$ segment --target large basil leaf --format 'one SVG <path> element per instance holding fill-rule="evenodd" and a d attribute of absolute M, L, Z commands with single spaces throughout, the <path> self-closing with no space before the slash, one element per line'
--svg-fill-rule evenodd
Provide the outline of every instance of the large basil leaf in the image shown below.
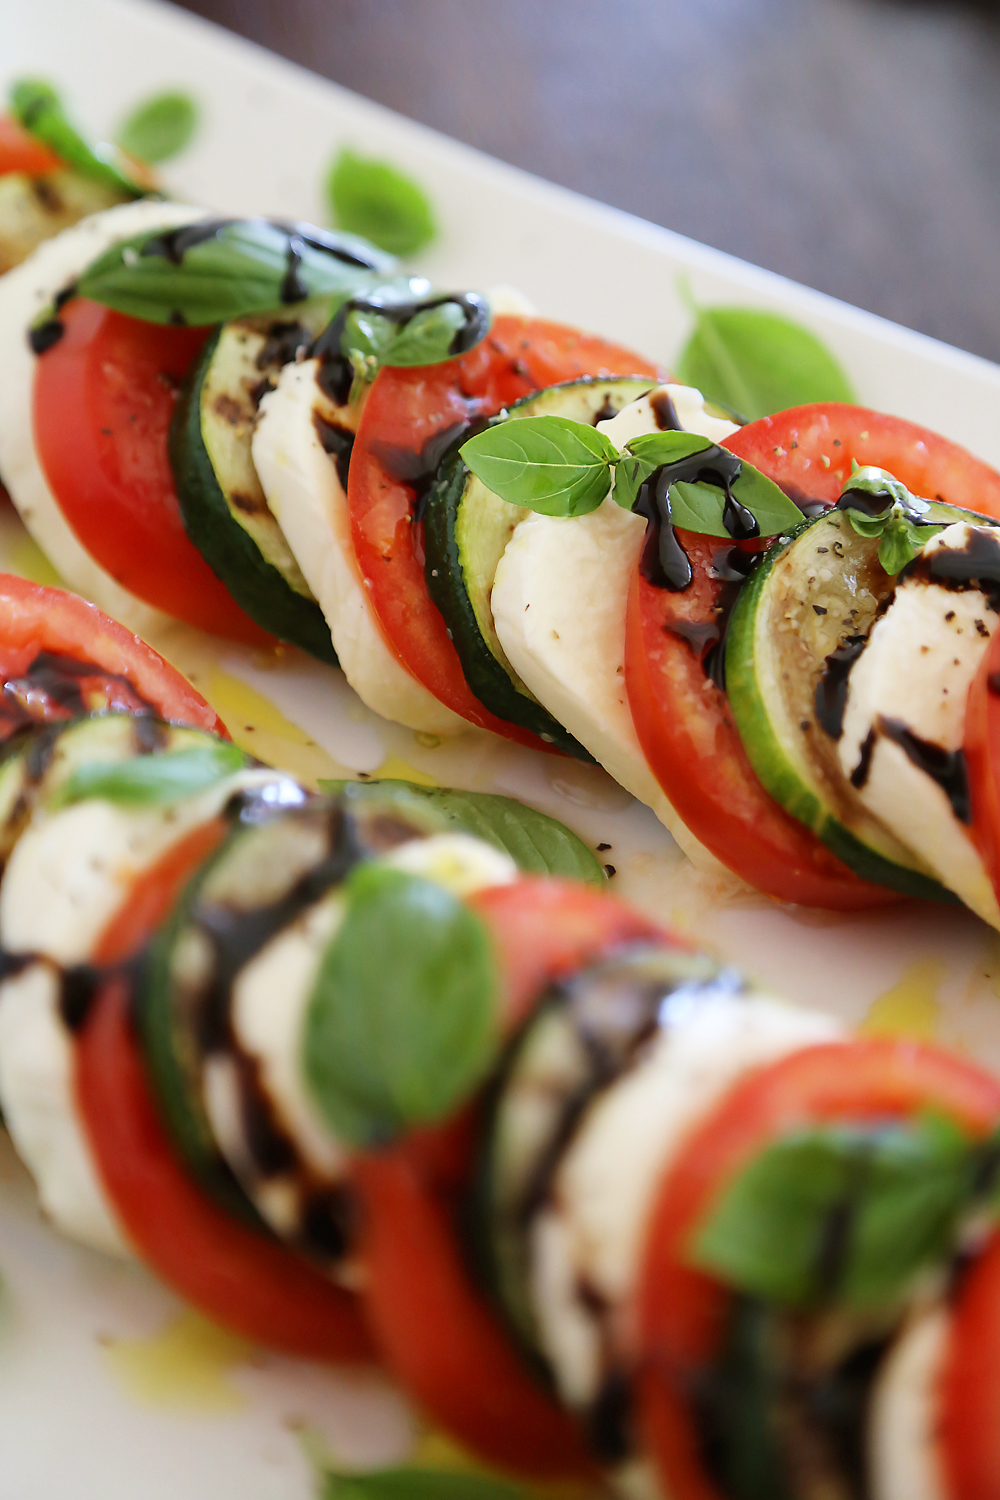
<path fill-rule="evenodd" d="M 699 435 L 685 432 L 663 432 L 642 435 L 630 441 L 625 450 L 632 456 L 620 464 L 616 472 L 615 495 L 620 504 L 632 504 L 646 479 L 660 467 L 674 464 L 701 452 L 706 453 L 706 468 L 711 469 L 711 454 L 721 456 L 715 445 Z M 800 525 L 802 513 L 779 487 L 748 462 L 743 461 L 738 476 L 730 486 L 735 499 L 754 516 L 761 536 L 771 536 Z M 726 494 L 719 485 L 705 481 L 678 480 L 669 487 L 671 518 L 674 525 L 697 533 L 728 538 L 732 535 L 725 522 Z"/>
<path fill-rule="evenodd" d="M 470 1472 L 416 1468 L 396 1468 L 366 1473 L 326 1472 L 322 1479 L 322 1500 L 528 1500 L 527 1490 L 506 1481 Z"/>
<path fill-rule="evenodd" d="M 695 307 L 695 328 L 674 366 L 679 379 L 698 388 L 707 398 L 724 403 L 752 420 L 801 404 L 824 401 L 855 402 L 855 392 L 842 367 L 818 337 L 796 322 L 771 312 L 736 306 Z"/>
<path fill-rule="evenodd" d="M 983 1149 L 949 1123 L 931 1118 L 882 1127 L 819 1127 L 789 1136 L 760 1153 L 725 1190 L 691 1240 L 690 1252 L 693 1263 L 743 1292 L 795 1307 L 835 1302 L 862 1309 L 893 1303 L 908 1290 L 917 1274 L 951 1254 L 958 1224 L 982 1182 Z"/>
<path fill-rule="evenodd" d="M 87 268 L 76 284 L 79 294 L 134 317 L 157 323 L 184 323 L 201 326 L 290 306 L 312 297 L 330 298 L 331 308 L 390 271 L 394 262 L 372 247 L 347 235 L 337 235 L 303 224 L 286 224 L 260 218 L 209 221 L 179 230 L 143 233 L 111 247 Z"/>
<path fill-rule="evenodd" d="M 598 508 L 612 487 L 609 465 L 616 462 L 620 453 L 606 435 L 590 425 L 551 415 L 498 423 L 467 441 L 459 451 L 464 462 L 486 487 L 508 502 L 554 516 L 578 516 Z"/>
<path fill-rule="evenodd" d="M 431 241 L 438 231 L 428 197 L 418 185 L 388 162 L 362 157 L 347 149 L 339 153 L 330 170 L 327 187 L 334 222 L 344 229 L 361 236 L 395 255 L 405 256 L 413 254 Z"/>
<path fill-rule="evenodd" d="M 193 795 L 244 768 L 250 762 L 247 754 L 231 742 L 220 740 L 214 743 L 158 754 L 135 756 L 119 762 L 84 762 L 77 766 L 53 799 L 52 807 L 62 807 L 87 799 L 101 799 L 127 806 L 155 805 Z"/>
<path fill-rule="evenodd" d="M 497 1039 L 497 979 L 490 940 L 484 925 L 471 909 L 440 886 L 424 878 L 373 862 L 356 867 L 345 883 L 346 912 L 342 924 L 324 954 L 305 1022 L 304 1059 L 308 1085 L 326 1120 L 340 1138 L 360 1146 L 378 1146 L 410 1128 L 444 1119 L 472 1095 L 494 1061 Z"/>
<path fill-rule="evenodd" d="M 383 800 L 398 796 L 404 809 L 408 803 L 430 808 L 440 815 L 445 825 L 480 838 L 511 856 L 520 869 L 526 873 L 556 875 L 602 886 L 605 882 L 603 867 L 588 846 L 560 822 L 513 799 L 494 794 L 424 786 L 400 780 L 390 779 L 366 782 L 320 781 L 320 789 L 332 795 L 345 794 L 352 799 Z"/>

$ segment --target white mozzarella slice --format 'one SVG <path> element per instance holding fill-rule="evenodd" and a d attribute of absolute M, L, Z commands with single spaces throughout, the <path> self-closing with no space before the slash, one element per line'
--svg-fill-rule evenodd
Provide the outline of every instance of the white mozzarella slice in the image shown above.
<path fill-rule="evenodd" d="M 936 1435 L 938 1423 L 938 1380 L 946 1350 L 950 1319 L 947 1308 L 937 1305 L 920 1313 L 900 1335 L 880 1370 L 871 1398 L 868 1437 L 869 1470 L 872 1500 L 946 1500 L 946 1489 Z"/>
<path fill-rule="evenodd" d="M 991 883 L 965 824 L 960 821 L 944 789 L 888 734 L 886 722 L 899 724 L 921 740 L 950 753 L 962 750 L 969 689 L 999 618 L 979 589 L 952 590 L 916 575 L 901 582 L 886 613 L 875 623 L 868 642 L 850 672 L 842 736 L 838 746 L 841 768 L 850 777 L 866 756 L 869 768 L 858 793 L 861 801 L 967 905 L 993 926 L 1000 926 L 1000 911 Z M 965 552 L 973 527 L 964 522 L 949 527 L 930 541 L 923 553 L 928 556 L 943 550 Z"/>
<path fill-rule="evenodd" d="M 315 1177 L 335 1185 L 343 1177 L 348 1154 L 329 1127 L 305 1085 L 302 1064 L 303 1039 L 306 1019 L 322 956 L 344 917 L 344 901 L 336 890 L 311 907 L 299 920 L 279 934 L 241 972 L 234 986 L 232 1020 L 238 1050 L 255 1061 L 257 1073 L 278 1121 Z M 510 857 L 480 840 L 461 833 L 444 833 L 410 840 L 380 858 L 380 863 L 425 877 L 462 899 L 483 888 L 510 883 L 517 878 L 517 869 Z M 224 1055 L 209 1059 L 204 1074 L 204 1100 L 216 1139 L 237 1175 L 250 1184 L 256 1205 L 280 1235 L 293 1233 L 298 1213 L 297 1197 L 279 1177 L 260 1183 L 243 1137 L 242 1111 L 232 1057 Z"/>
<path fill-rule="evenodd" d="M 216 814 L 236 791 L 276 781 L 277 772 L 245 770 L 190 798 L 153 810 L 126 810 L 94 798 L 49 816 L 40 814 L 16 844 L 0 886 L 0 944 L 7 952 L 40 954 L 52 962 L 35 964 L 0 985 L 0 1102 L 15 1147 L 35 1179 L 42 1204 L 60 1229 L 84 1243 L 125 1254 L 125 1240 L 104 1197 L 76 1106 L 73 1087 L 71 1038 L 60 1014 L 60 967 L 85 962 L 91 957 L 95 941 L 122 902 L 135 878 L 188 832 Z"/>
<path fill-rule="evenodd" d="M 593 1314 L 595 1299 L 610 1309 L 612 1336 L 626 1346 L 628 1311 L 640 1260 L 645 1223 L 658 1186 L 692 1128 L 743 1074 L 811 1044 L 838 1040 L 843 1031 L 834 1019 L 761 997 L 720 998 L 695 1007 L 676 1025 L 665 1027 L 641 1062 L 596 1098 L 586 1112 L 554 1175 L 550 1203 L 532 1224 L 532 1301 L 544 1350 L 551 1361 L 562 1396 L 575 1407 L 593 1402 L 606 1360 L 607 1325 Z"/>
<path fill-rule="evenodd" d="M 330 405 L 316 382 L 319 361 L 310 360 L 285 366 L 276 388 L 263 398 L 252 444 L 252 457 L 264 494 L 298 564 L 327 621 L 340 664 L 352 688 L 372 711 L 415 730 L 450 735 L 471 729 L 468 723 L 441 703 L 407 669 L 393 651 L 383 633 L 355 557 L 347 498 L 333 461 L 322 446 L 313 416 Z"/>
<path fill-rule="evenodd" d="M 66 521 L 43 472 L 34 442 L 32 410 L 35 356 L 26 337 L 34 318 L 101 253 L 118 241 L 145 231 L 170 228 L 203 218 L 205 211 L 188 205 L 140 200 L 89 217 L 42 244 L 26 261 L 0 278 L 0 473 L 27 530 L 68 585 L 143 636 L 170 618 L 130 593 L 92 558 Z"/>
<path fill-rule="evenodd" d="M 489 302 L 493 316 L 508 316 L 531 317 L 536 315 L 538 310 L 536 306 L 527 296 L 511 285 L 504 283 L 500 283 L 487 288 L 485 294 Z"/>
<path fill-rule="evenodd" d="M 499 640 L 516 673 L 545 708 L 599 761 L 614 779 L 640 801 L 651 807 L 697 867 L 719 874 L 723 867 L 687 829 L 658 785 L 638 742 L 625 687 L 624 646 L 628 592 L 645 533 L 645 521 L 618 506 L 610 496 L 601 507 L 585 516 L 571 519 L 531 515 L 516 528 L 498 567 L 491 603 Z M 718 443 L 736 429 L 732 423 L 707 415 L 699 391 L 670 384 L 653 391 L 598 427 L 620 446 L 638 435 L 659 430 L 651 399 L 665 389 L 683 426 Z"/>

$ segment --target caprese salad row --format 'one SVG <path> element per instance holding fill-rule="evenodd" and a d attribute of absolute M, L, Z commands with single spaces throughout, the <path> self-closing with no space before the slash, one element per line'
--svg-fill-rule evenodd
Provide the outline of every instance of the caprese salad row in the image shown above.
<path fill-rule="evenodd" d="M 148 648 L 79 599 L 3 578 L 0 641 L 7 736 L 0 768 L 0 1105 L 54 1222 L 88 1243 L 137 1254 L 209 1315 L 280 1350 L 339 1361 L 381 1357 L 424 1410 L 490 1463 L 530 1476 L 605 1476 L 623 1492 L 692 1500 L 758 1500 L 762 1496 L 969 1500 L 1000 1495 L 1000 1198 L 1000 1082 L 970 1062 L 913 1041 L 851 1040 L 830 1018 L 781 1004 L 594 887 L 525 875 L 496 847 L 442 827 L 426 804 L 373 782 L 327 799 L 252 761 L 225 739 L 211 710 Z"/>
<path fill-rule="evenodd" d="M 951 443 L 901 420 L 838 404 L 797 409 L 741 427 L 626 349 L 520 314 L 471 294 L 437 294 L 369 246 L 299 225 L 211 219 L 185 205 L 140 201 L 114 208 L 56 236 L 0 283 L 0 470 L 25 522 L 67 581 L 140 629 L 151 624 L 150 607 L 247 640 L 278 636 L 339 664 L 363 700 L 379 713 L 430 734 L 485 727 L 521 743 L 593 758 L 657 813 L 696 863 L 732 872 L 778 899 L 845 910 L 906 896 L 957 897 L 998 926 L 994 776 L 988 738 L 998 566 L 991 517 L 1000 516 L 1000 475 Z"/>

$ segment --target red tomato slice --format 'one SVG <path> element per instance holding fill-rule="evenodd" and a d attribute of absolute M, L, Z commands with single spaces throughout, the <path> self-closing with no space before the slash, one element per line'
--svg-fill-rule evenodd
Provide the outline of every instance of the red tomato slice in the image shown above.
<path fill-rule="evenodd" d="M 995 632 L 970 688 L 966 712 L 964 747 L 969 779 L 972 816 L 971 834 L 996 891 L 1000 892 L 1000 632 Z"/>
<path fill-rule="evenodd" d="M 168 432 L 179 386 L 210 330 L 162 326 L 132 319 L 85 299 L 73 299 L 59 312 L 65 334 L 36 362 L 33 395 L 34 436 L 40 463 L 65 519 L 94 560 L 134 595 L 176 617 L 216 634 L 258 645 L 272 644 L 271 638 L 242 612 L 185 533 L 167 452 Z"/>
<path fill-rule="evenodd" d="M 776 899 L 835 909 L 860 909 L 900 899 L 895 894 L 861 880 L 836 859 L 812 833 L 783 810 L 762 787 L 745 754 L 724 694 L 706 678 L 701 662 L 718 624 L 725 586 L 708 575 L 718 540 L 681 535 L 695 570 L 695 583 L 681 594 L 653 587 L 636 570 L 630 594 L 626 640 L 626 684 L 638 736 L 654 774 L 687 827 L 731 870 Z M 852 461 L 885 467 L 918 494 L 1000 516 L 1000 475 L 962 448 L 916 425 L 860 407 L 831 403 L 796 408 L 748 425 L 727 439 L 727 447 L 762 470 L 796 498 L 834 503 L 851 473 Z"/>
<path fill-rule="evenodd" d="M 45 146 L 29 134 L 10 116 L 0 114 L 0 175 L 17 172 L 32 176 L 39 176 L 57 169 L 61 164 L 60 160 Z"/>
<path fill-rule="evenodd" d="M 637 1296 L 640 1359 L 639 1404 L 642 1429 L 665 1489 L 676 1500 L 720 1500 L 702 1465 L 686 1394 L 712 1356 L 723 1332 L 730 1293 L 719 1283 L 687 1264 L 687 1248 L 692 1232 L 727 1183 L 767 1145 L 786 1134 L 825 1121 L 908 1119 L 927 1111 L 946 1115 L 974 1136 L 986 1136 L 1000 1121 L 1000 1081 L 956 1056 L 911 1041 L 868 1039 L 806 1048 L 744 1077 L 689 1137 L 681 1155 L 664 1178 L 649 1218 Z"/>
<path fill-rule="evenodd" d="M 335 1285 L 279 1243 L 240 1224 L 207 1198 L 181 1167 L 152 1100 L 131 1017 L 131 989 L 126 976 L 113 978 L 101 988 L 75 1041 L 75 1078 L 77 1098 L 102 1182 L 133 1245 L 163 1280 L 210 1318 L 263 1345 L 306 1358 L 353 1362 L 371 1359 L 371 1344 L 355 1297 Z M 137 882 L 126 905 L 107 928 L 94 960 L 111 963 L 133 955 L 165 916 L 185 882 L 225 835 L 226 825 L 219 819 L 190 834 Z"/>
<path fill-rule="evenodd" d="M 423 1133 L 397 1152 L 361 1158 L 356 1171 L 365 1206 L 368 1313 L 376 1339 L 391 1370 L 425 1411 L 469 1447 L 502 1468 L 540 1477 L 582 1472 L 587 1465 L 578 1428 L 534 1379 L 503 1324 L 469 1274 L 456 1228 L 455 1200 L 470 1176 L 475 1139 L 474 1121 L 467 1113 L 453 1132 Z M 648 918 L 591 889 L 557 881 L 526 879 L 475 895 L 470 901 L 491 929 L 504 977 L 505 1026 L 510 1031 L 527 1016 L 548 983 L 628 941 L 666 937 Z M 452 1155 L 442 1155 L 442 1143 L 452 1145 Z"/>
<path fill-rule="evenodd" d="M 950 1334 L 941 1380 L 938 1431 L 949 1500 L 995 1500 L 1000 1491 L 1000 1235 L 994 1235 L 985 1250 L 965 1272 L 952 1307 Z"/>
<path fill-rule="evenodd" d="M 499 317 L 485 340 L 463 357 L 431 367 L 380 370 L 368 397 L 351 455 L 349 497 L 355 553 L 385 637 L 400 662 L 442 702 L 472 723 L 534 748 L 550 749 L 532 733 L 490 714 L 470 691 L 443 619 L 430 599 L 425 583 L 422 524 L 413 520 L 414 490 L 404 476 L 421 472 L 421 456 L 436 437 L 494 413 L 533 391 L 585 375 L 658 375 L 656 369 L 640 356 L 593 336 L 537 319 Z"/>
<path fill-rule="evenodd" d="M 27 722 L 66 719 L 78 713 L 100 710 L 143 712 L 226 735 L 225 726 L 202 696 L 151 647 L 91 604 L 68 592 L 35 584 L 14 575 L 0 573 L 0 741 Z"/>

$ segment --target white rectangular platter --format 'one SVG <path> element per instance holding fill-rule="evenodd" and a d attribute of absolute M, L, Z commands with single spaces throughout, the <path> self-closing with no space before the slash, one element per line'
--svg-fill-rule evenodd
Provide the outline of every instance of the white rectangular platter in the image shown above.
<path fill-rule="evenodd" d="M 687 317 L 676 283 L 686 275 L 698 301 L 768 306 L 802 320 L 826 340 L 846 366 L 864 403 L 925 423 L 1000 465 L 1000 369 L 486 158 L 170 8 L 139 0 L 0 0 L 0 86 L 25 73 L 53 79 L 92 133 L 108 132 L 129 107 L 160 88 L 179 86 L 199 96 L 206 117 L 197 141 L 167 176 L 176 194 L 231 212 L 270 213 L 323 221 L 321 179 L 334 151 L 343 143 L 391 160 L 423 182 L 433 198 L 443 232 L 419 268 L 445 286 L 515 284 L 547 315 L 607 335 L 668 364 L 683 342 Z M 0 1155 L 0 1500 L 135 1500 L 305 1500 L 313 1488 L 299 1433 L 309 1429 L 346 1465 L 379 1464 L 405 1455 L 417 1430 L 403 1403 L 380 1379 L 300 1365 L 246 1347 L 186 1312 L 142 1271 L 76 1249 L 58 1238 L 39 1218 L 30 1186 L 5 1143 Z M 514 794 L 563 820 L 593 844 L 609 844 L 615 889 L 798 1002 L 824 1007 L 870 1029 L 936 1035 L 1000 1067 L 1000 940 L 974 919 L 953 909 L 907 909 L 855 918 L 781 910 L 762 898 L 733 895 L 694 874 L 657 821 L 598 771 L 470 735 L 436 747 L 367 713 L 336 673 L 290 653 L 267 660 L 177 627 L 153 642 L 196 680 L 242 744 L 303 777 L 383 773 Z M 0 520 L 0 565 L 47 579 L 42 561 L 10 514 Z"/>

